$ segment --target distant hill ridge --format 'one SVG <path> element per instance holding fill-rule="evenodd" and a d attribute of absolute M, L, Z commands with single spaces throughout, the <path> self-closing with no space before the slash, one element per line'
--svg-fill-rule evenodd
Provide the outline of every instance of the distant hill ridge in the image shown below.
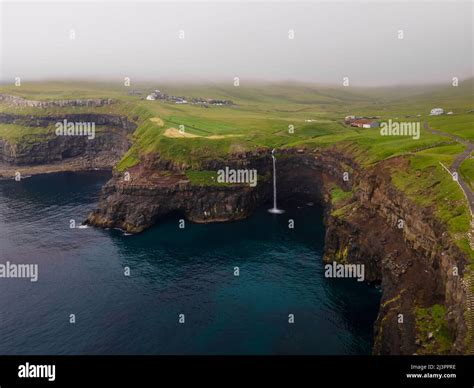
<path fill-rule="evenodd" d="M 0 101 L 12 106 L 25 107 L 45 108 L 54 107 L 63 107 L 82 106 L 86 106 L 95 107 L 113 104 L 115 100 L 109 99 L 65 99 L 44 101 L 34 100 L 24 99 L 26 98 L 5 94 L 0 94 Z"/>

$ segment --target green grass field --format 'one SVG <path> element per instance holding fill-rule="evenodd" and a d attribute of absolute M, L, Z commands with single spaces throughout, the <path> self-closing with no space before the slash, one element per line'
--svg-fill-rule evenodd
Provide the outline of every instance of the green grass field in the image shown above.
<path fill-rule="evenodd" d="M 473 191 L 474 189 L 474 160 L 471 155 L 471 159 L 468 159 L 464 161 L 461 165 L 460 170 L 461 174 L 464 179 L 470 186 Z"/>
<path fill-rule="evenodd" d="M 0 92 L 38 100 L 93 98 L 113 98 L 117 103 L 97 108 L 81 107 L 40 109 L 36 108 L 21 108 L 0 104 L 0 112 L 30 115 L 48 115 L 92 112 L 124 115 L 137 121 L 138 127 L 133 136 L 133 145 L 116 168 L 123 171 L 136 165 L 148 154 L 156 154 L 188 166 L 187 176 L 196 183 L 209 182 L 211 172 L 201 171 L 203 163 L 209 160 L 224 159 L 230 154 L 261 148 L 296 148 L 334 147 L 350 152 L 362 166 L 368 166 L 394 156 L 404 156 L 409 159 L 409 168 L 405 171 L 392 171 L 392 177 L 395 185 L 422 206 L 432 207 L 439 219 L 445 223 L 460 247 L 474 257 L 468 246 L 466 236 L 470 221 L 467 205 L 459 187 L 441 167 L 439 161 L 449 166 L 464 149 L 463 145 L 446 136 L 436 135 L 423 129 L 423 123 L 427 121 L 430 127 L 474 142 L 474 120 L 472 91 L 474 83 L 471 79 L 460 83 L 460 87 L 444 86 L 402 87 L 362 89 L 285 83 L 277 84 L 257 84 L 235 87 L 231 85 L 136 85 L 128 87 L 110 83 L 98 84 L 91 82 L 70 83 L 58 82 L 25 84 L 20 87 L 0 85 Z M 421 128 L 419 140 L 404 136 L 381 136 L 379 128 L 363 129 L 349 127 L 343 124 L 344 117 L 351 114 L 362 116 L 379 116 L 378 121 L 418 122 Z M 157 88 L 170 95 L 186 96 L 189 100 L 194 97 L 232 100 L 236 105 L 204 107 L 190 104 L 181 105 L 165 102 L 144 100 L 145 95 Z M 39 140 L 52 128 L 30 128 L 1 124 L 0 138 L 12 142 Z M 474 180 L 474 161 L 470 158 L 462 164 L 460 171 L 463 178 L 472 185 Z M 447 112 L 452 110 L 453 115 L 428 116 L 433 107 L 441 107 Z M 332 196 L 336 203 L 350 195 L 335 189 Z M 140 90 L 144 93 L 140 96 L 127 94 L 131 89 Z M 175 136 L 179 128 L 184 130 L 185 135 Z"/>

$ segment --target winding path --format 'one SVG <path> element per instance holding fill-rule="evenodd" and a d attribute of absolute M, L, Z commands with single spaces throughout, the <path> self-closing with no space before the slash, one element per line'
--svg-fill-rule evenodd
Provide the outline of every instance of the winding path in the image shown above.
<path fill-rule="evenodd" d="M 474 217 L 474 194 L 469 185 L 462 177 L 460 173 L 459 169 L 461 165 L 465 160 L 469 158 L 474 149 L 474 144 L 467 140 L 455 135 L 437 130 L 433 129 L 429 127 L 427 122 L 424 123 L 424 128 L 434 134 L 445 136 L 449 137 L 458 142 L 466 146 L 466 148 L 464 152 L 458 155 L 451 167 L 450 173 L 456 172 L 459 180 L 457 180 L 467 199 L 471 214 L 472 217 Z"/>

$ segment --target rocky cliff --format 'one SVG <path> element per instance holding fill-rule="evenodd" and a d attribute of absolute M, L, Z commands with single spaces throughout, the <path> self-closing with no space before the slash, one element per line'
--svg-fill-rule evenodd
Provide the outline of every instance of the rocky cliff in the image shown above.
<path fill-rule="evenodd" d="M 465 254 L 453 243 L 445 229 L 432 214 L 431 210 L 417 206 L 391 184 L 390 171 L 392 167 L 402 168 L 406 161 L 402 159 L 393 159 L 355 175 L 354 199 L 333 215 L 329 213 L 326 220 L 327 231 L 325 260 L 330 261 L 335 258 L 341 261 L 365 264 L 367 280 L 380 280 L 383 293 L 378 317 L 375 327 L 375 338 L 374 353 L 381 354 L 469 353 L 469 337 L 466 312 L 468 298 L 463 280 L 468 260 Z M 450 341 L 449 345 L 437 343 L 439 333 L 430 332 L 426 338 L 422 332 L 422 325 L 431 323 L 420 321 L 417 311 L 431 308 L 437 305 L 444 306 L 446 312 L 443 318 L 447 330 L 443 342 Z"/>
<path fill-rule="evenodd" d="M 0 118 L 0 123 L 17 125 L 32 128 L 31 134 L 26 135 L 19 141 L 13 142 L 6 139 L 0 139 L 0 161 L 12 165 L 31 165 L 46 164 L 70 158 L 79 157 L 91 160 L 97 158 L 106 159 L 111 167 L 117 162 L 130 146 L 129 135 L 136 129 L 136 124 L 118 115 L 92 114 L 68 114 L 53 116 L 20 115 L 1 113 Z M 82 122 L 95 123 L 96 135 L 94 139 L 89 139 L 85 136 L 56 136 L 53 129 L 46 129 L 56 123 L 64 121 L 73 122 Z"/>
<path fill-rule="evenodd" d="M 248 217 L 269 195 L 270 186 L 264 183 L 254 188 L 247 185 L 193 185 L 186 176 L 181 166 L 176 166 L 170 162 L 157 159 L 152 159 L 124 173 L 115 172 L 113 178 L 107 183 L 103 189 L 100 203 L 97 209 L 89 215 L 86 223 L 103 227 L 116 227 L 132 233 L 140 232 L 156 223 L 159 219 L 171 213 L 176 213 L 189 220 L 197 223 L 231 221 Z M 230 159 L 227 164 L 234 167 L 245 166 L 249 162 L 244 159 Z M 224 167 L 221 162 L 212 162 L 206 167 L 218 169 Z M 255 165 L 267 163 L 262 159 L 257 157 L 255 161 Z"/>
<path fill-rule="evenodd" d="M 469 335 L 465 317 L 467 297 L 462 280 L 467 262 L 465 255 L 455 246 L 442 225 L 438 223 L 429 209 L 421 209 L 391 184 L 390 171 L 394 163 L 399 167 L 407 162 L 402 159 L 393 159 L 369 169 L 361 169 L 348 154 L 332 150 L 282 150 L 278 156 L 279 199 L 283 201 L 298 197 L 310 201 L 319 201 L 325 208 L 326 239 L 325 260 L 364 264 L 367 280 L 380 283 L 383 294 L 375 331 L 374 354 L 418 354 L 434 352 L 467 353 Z M 129 170 L 129 175 L 116 173 L 109 183 L 104 187 L 98 208 L 89 215 L 86 223 L 106 227 L 117 227 L 130 232 L 141 232 L 168 214 L 175 212 L 194 222 L 211 222 L 237 220 L 248 216 L 258 207 L 271 199 L 271 180 L 263 180 L 254 188 L 244 185 L 194 185 L 184 174 L 185 166 L 177 166 L 158 157 Z M 442 318 L 446 325 L 443 340 L 450 339 L 448 349 L 435 332 L 426 338 L 421 333 L 419 312 L 437 305 L 444 306 L 446 313 Z M 256 168 L 260 176 L 271 176 L 271 161 L 268 150 L 260 150 L 247 154 L 230 157 L 224 164 L 232 168 Z M 331 201 L 330 189 L 336 185 L 352 192 L 352 197 L 335 206 Z M 223 161 L 214 161 L 203 167 L 208 170 L 223 168 Z"/>

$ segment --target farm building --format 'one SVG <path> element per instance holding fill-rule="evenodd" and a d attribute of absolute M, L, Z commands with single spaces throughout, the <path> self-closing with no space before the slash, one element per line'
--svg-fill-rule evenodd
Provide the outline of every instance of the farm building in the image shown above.
<path fill-rule="evenodd" d="M 444 112 L 445 111 L 441 108 L 433 108 L 432 110 L 431 108 L 430 115 L 442 115 Z"/>
<path fill-rule="evenodd" d="M 364 128 L 372 128 L 377 127 L 379 126 L 378 122 L 370 119 L 358 119 L 351 122 L 351 126 L 355 127 Z"/>

